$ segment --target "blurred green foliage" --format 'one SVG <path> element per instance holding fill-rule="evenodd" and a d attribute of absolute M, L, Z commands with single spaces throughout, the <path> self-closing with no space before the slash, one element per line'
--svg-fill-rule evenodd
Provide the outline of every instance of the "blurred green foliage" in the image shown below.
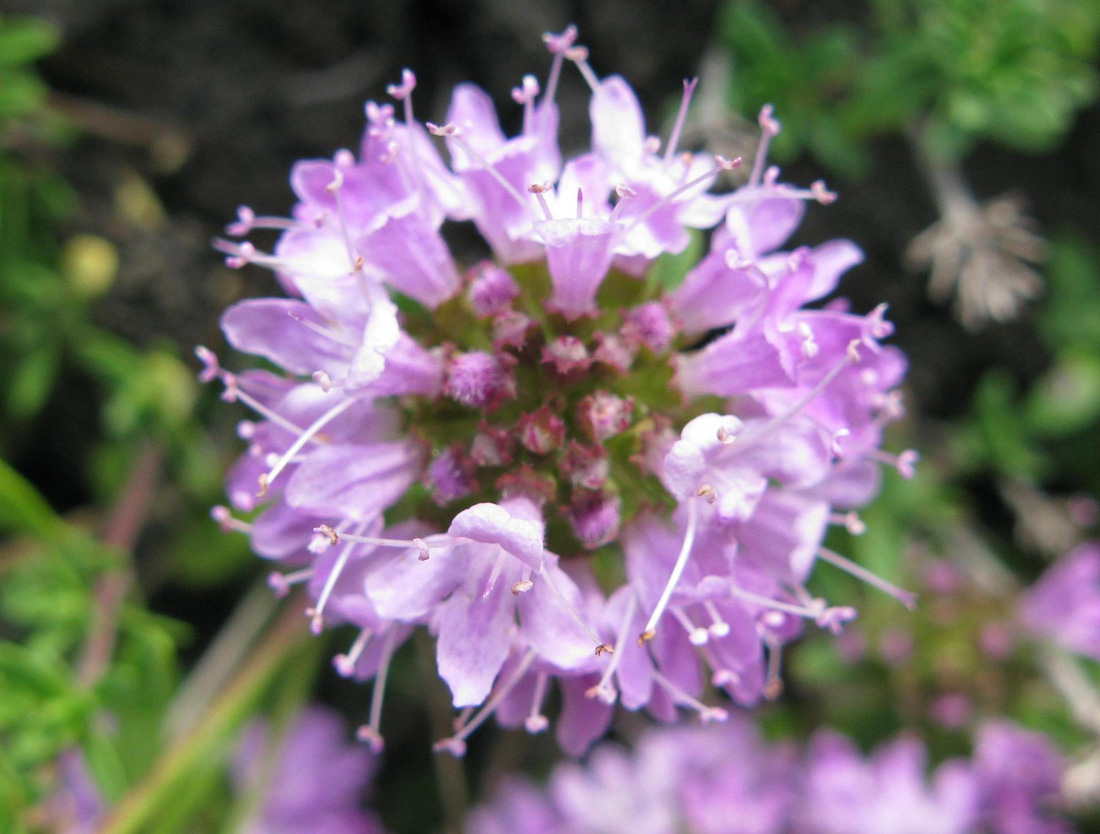
<path fill-rule="evenodd" d="M 1099 84 L 1094 62 L 1100 38 L 1099 0 L 870 0 L 855 21 L 816 26 L 810 31 L 793 31 L 770 4 L 754 0 L 733 0 L 726 8 L 721 25 L 721 40 L 733 53 L 732 105 L 747 116 L 772 102 L 785 125 L 774 146 L 778 157 L 788 159 L 805 149 L 842 175 L 857 176 L 868 173 L 867 140 L 878 135 L 923 129 L 929 152 L 944 159 L 961 159 L 977 141 L 992 141 L 1023 151 L 1049 151 L 1066 132 L 1076 111 L 1095 99 Z"/>

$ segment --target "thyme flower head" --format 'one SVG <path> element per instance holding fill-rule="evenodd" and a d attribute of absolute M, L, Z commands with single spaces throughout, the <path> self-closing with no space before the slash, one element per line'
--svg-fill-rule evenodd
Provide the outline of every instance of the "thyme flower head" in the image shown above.
<path fill-rule="evenodd" d="M 294 165 L 290 181 L 298 200 L 289 218 L 258 217 L 244 207 L 219 246 L 233 267 L 256 264 L 273 270 L 287 297 L 246 300 L 226 310 L 221 322 L 229 343 L 282 369 L 229 373 L 202 347 L 203 375 L 256 413 L 239 429 L 249 448 L 228 476 L 229 506 L 213 510 L 224 528 L 246 532 L 256 553 L 281 565 L 270 583 L 281 594 L 298 582 L 307 585 L 313 630 L 350 624 L 359 632 L 334 664 L 341 675 L 375 681 L 370 718 L 360 735 L 378 749 L 385 678 L 394 651 L 420 626 L 434 635 L 438 669 L 461 712 L 454 735 L 438 745 L 461 756 L 468 736 L 489 717 L 539 733 L 549 725 L 542 708 L 552 685 L 560 690 L 559 743 L 580 753 L 608 727 L 615 702 L 669 721 L 681 707 L 709 720 L 725 720 L 724 696 L 742 705 L 779 694 L 780 649 L 809 623 L 838 633 L 857 612 L 814 596 L 804 585 L 818 560 L 830 561 L 910 603 L 910 596 L 821 546 L 829 525 L 862 528 L 855 509 L 876 495 L 882 463 L 909 476 L 916 454 L 881 451 L 883 426 L 900 416 L 904 355 L 880 342 L 893 332 L 882 307 L 859 315 L 844 300 L 823 301 L 863 253 L 847 239 L 785 250 L 808 205 L 835 199 L 821 182 L 804 189 L 784 184 L 766 163 L 767 144 L 780 128 L 768 107 L 760 113 L 761 144 L 740 188 L 714 190 L 741 162 L 677 147 L 696 82 L 686 82 L 676 123 L 666 140 L 647 134 L 637 97 L 623 77 L 597 77 L 573 27 L 545 39 L 552 60 L 545 84 L 527 75 L 511 94 L 523 113 L 521 133 L 506 137 L 488 94 L 468 83 L 457 86 L 442 124 L 420 123 L 413 114 L 414 73 L 387 89 L 397 105 L 368 102 L 362 146 Z M 574 66 L 590 88 L 591 150 L 566 160 L 559 149 L 556 92 L 565 67 Z M 479 263 L 458 264 L 443 233 L 458 222 L 473 223 L 492 255 Z M 674 282 L 666 274 L 707 233 L 710 248 Z M 246 240 L 253 228 L 279 230 L 273 252 L 262 252 Z"/>

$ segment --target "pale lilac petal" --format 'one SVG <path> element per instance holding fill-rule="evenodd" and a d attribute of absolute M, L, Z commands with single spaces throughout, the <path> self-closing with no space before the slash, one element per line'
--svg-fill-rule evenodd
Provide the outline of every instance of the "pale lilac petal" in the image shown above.
<path fill-rule="evenodd" d="M 509 589 L 498 586 L 487 598 L 458 592 L 436 609 L 432 627 L 438 635 L 436 651 L 439 673 L 451 689 L 454 706 L 459 708 L 481 704 L 488 696 L 493 684 L 511 649 L 516 629 L 513 598 Z"/>
<path fill-rule="evenodd" d="M 448 532 L 452 536 L 489 544 L 497 544 L 509 553 L 537 570 L 541 567 L 543 556 L 543 530 L 541 524 L 529 519 L 515 517 L 501 505 L 489 503 L 481 503 L 461 512 L 453 519 Z"/>
<path fill-rule="evenodd" d="M 314 450 L 298 467 L 286 486 L 286 500 L 289 505 L 299 510 L 332 517 L 342 515 L 360 521 L 371 520 L 390 506 L 419 478 L 422 464 L 420 452 L 414 444 L 406 442 L 390 442 L 359 446 L 325 445 Z"/>
<path fill-rule="evenodd" d="M 296 300 L 268 298 L 247 300 L 231 306 L 222 316 L 221 325 L 229 343 L 239 350 L 264 357 L 291 373 L 305 375 L 321 370 L 338 375 L 347 364 L 351 351 L 348 344 L 336 340 L 340 338 L 353 338 L 335 332 L 332 338 L 322 335 L 296 319 L 301 319 L 323 329 L 328 329 L 332 326 L 309 305 Z"/>
<path fill-rule="evenodd" d="M 580 591 L 571 578 L 555 565 L 546 564 L 539 576 L 534 578 L 532 589 L 517 596 L 517 607 L 521 621 L 520 634 L 540 658 L 563 670 L 578 670 L 595 666 L 595 644 L 575 620 L 569 609 L 576 613 L 582 610 L 583 602 Z M 555 590 L 548 585 L 553 582 Z"/>
<path fill-rule="evenodd" d="M 613 714 L 613 706 L 604 703 L 597 698 L 587 698 L 586 691 L 598 682 L 599 676 L 594 675 L 560 678 L 559 688 L 562 694 L 562 711 L 556 722 L 555 732 L 558 743 L 567 754 L 573 756 L 582 756 L 594 742 L 608 732 Z"/>
<path fill-rule="evenodd" d="M 592 96 L 589 109 L 593 130 L 592 144 L 594 149 L 607 159 L 620 166 L 628 166 L 642 159 L 645 136 L 644 121 L 640 105 L 630 85 L 620 76 L 615 75 L 602 79 Z"/>
<path fill-rule="evenodd" d="M 554 290 L 549 304 L 569 320 L 596 311 L 595 298 L 600 285 L 610 268 L 616 225 L 607 221 L 586 218 L 543 221 L 535 225 L 536 230 L 545 243 L 547 263 Z"/>

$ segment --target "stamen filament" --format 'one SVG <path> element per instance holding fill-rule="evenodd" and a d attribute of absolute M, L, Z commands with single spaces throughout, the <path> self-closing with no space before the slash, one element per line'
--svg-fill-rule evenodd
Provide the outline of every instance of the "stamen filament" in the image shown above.
<path fill-rule="evenodd" d="M 452 737 L 436 742 L 434 749 L 438 751 L 446 749 L 454 755 L 460 757 L 465 754 L 465 739 L 491 716 L 499 705 L 523 678 L 536 656 L 535 651 L 529 649 L 524 655 L 517 667 L 507 681 L 496 689 L 482 707 L 473 718 L 459 728 Z"/>
<path fill-rule="evenodd" d="M 701 720 L 707 723 L 712 721 L 723 722 L 728 719 L 728 712 L 720 707 L 713 707 L 706 705 L 677 686 L 654 667 L 651 672 L 655 682 L 659 684 L 673 698 L 674 702 L 697 711 Z"/>
<path fill-rule="evenodd" d="M 818 551 L 819 557 L 859 579 L 893 597 L 911 610 L 914 609 L 917 597 L 915 593 L 903 589 L 893 584 L 837 553 L 822 546 Z"/>
<path fill-rule="evenodd" d="M 697 520 L 697 502 L 692 501 L 688 503 L 688 518 L 683 541 L 671 575 L 655 608 L 646 624 L 643 632 L 639 639 L 639 644 L 643 644 L 655 636 L 657 625 L 683 573 L 694 542 Z"/>
<path fill-rule="evenodd" d="M 353 542 L 349 542 L 341 551 L 327 578 L 316 605 L 310 613 L 311 619 L 310 629 L 315 634 L 320 634 L 323 628 L 323 611 L 339 577 L 346 565 L 352 551 L 357 545 Z"/>
<path fill-rule="evenodd" d="M 260 476 L 261 494 L 265 493 L 275 479 L 301 449 L 326 425 L 359 400 L 352 398 L 346 398 L 321 416 L 310 425 L 284 453 L 268 473 Z"/>
<path fill-rule="evenodd" d="M 369 724 L 360 728 L 357 732 L 357 737 L 366 743 L 373 753 L 380 754 L 384 748 L 384 741 L 380 733 L 380 720 L 389 668 L 395 647 L 396 627 L 391 627 L 385 637 L 378 671 L 375 677 L 370 710 Z"/>
<path fill-rule="evenodd" d="M 542 706 L 550 677 L 544 672 L 540 672 L 537 676 L 529 714 L 524 722 L 525 728 L 530 734 L 536 734 L 544 731 L 549 727 L 549 722 L 546 716 L 542 714 Z"/>
<path fill-rule="evenodd" d="M 676 151 L 692 98 L 699 79 L 698 77 L 684 81 L 684 90 L 678 113 L 663 157 L 663 165 L 669 165 Z"/>

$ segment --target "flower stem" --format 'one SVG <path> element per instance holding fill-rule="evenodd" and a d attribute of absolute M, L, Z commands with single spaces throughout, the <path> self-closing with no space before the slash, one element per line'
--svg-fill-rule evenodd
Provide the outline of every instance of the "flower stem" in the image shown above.
<path fill-rule="evenodd" d="M 309 637 L 301 612 L 301 605 L 290 604 L 284 611 L 247 662 L 212 705 L 205 717 L 191 733 L 180 738 L 162 754 L 145 779 L 129 792 L 99 828 L 96 834 L 135 834 L 149 830 L 160 809 L 173 801 L 192 773 L 223 753 L 231 736 L 235 733 L 282 668 L 290 654 Z"/>

